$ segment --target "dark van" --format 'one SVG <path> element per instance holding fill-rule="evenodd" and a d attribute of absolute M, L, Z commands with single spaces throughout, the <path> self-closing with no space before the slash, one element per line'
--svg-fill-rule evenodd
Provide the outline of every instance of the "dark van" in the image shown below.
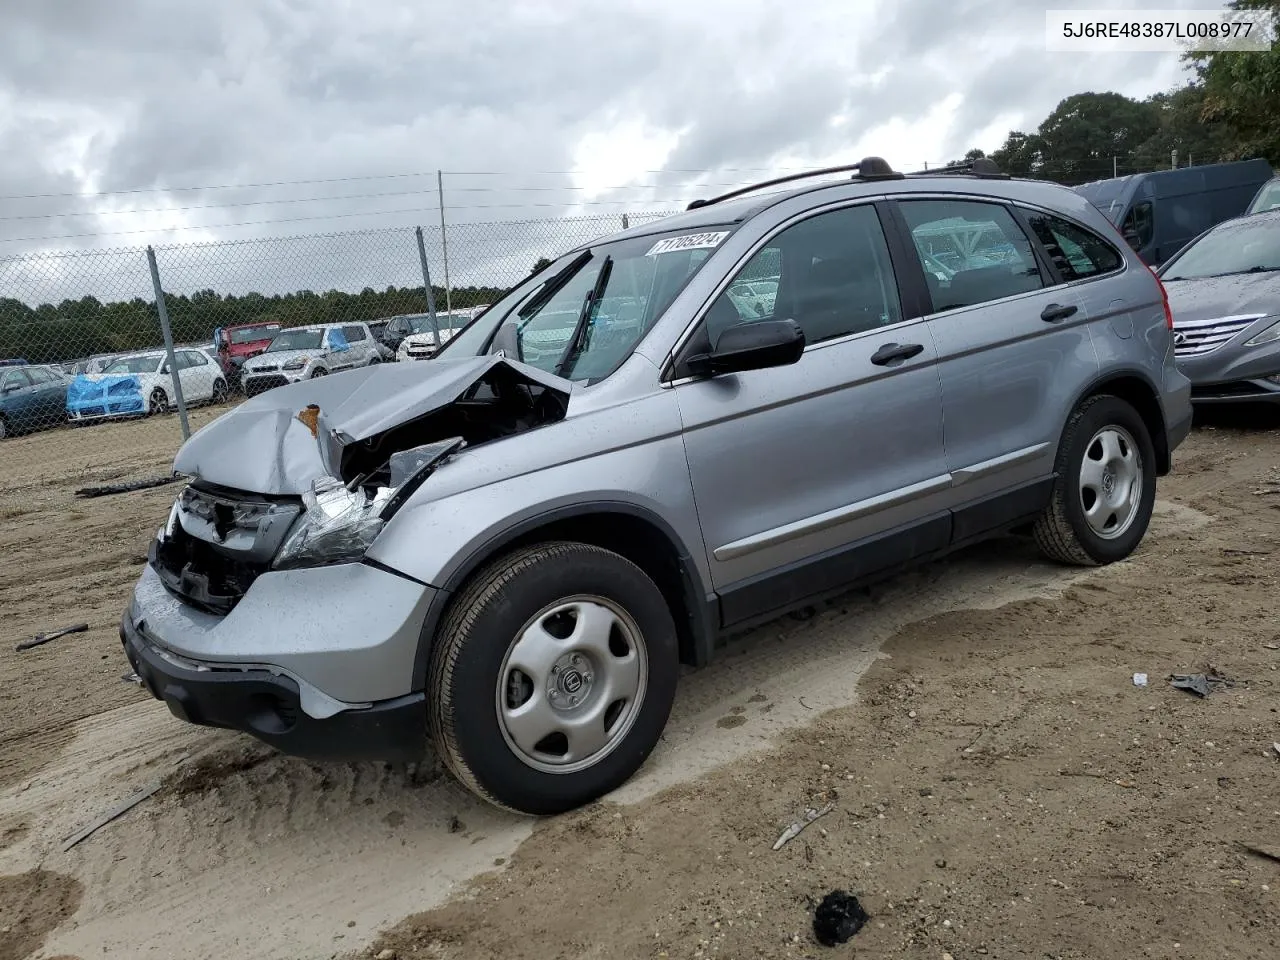
<path fill-rule="evenodd" d="M 1225 220 L 1244 214 L 1261 187 L 1275 175 L 1270 163 L 1264 158 L 1143 173 L 1083 184 L 1074 188 L 1114 223 L 1143 260 L 1151 266 L 1161 265 L 1186 244 L 1206 230 Z"/>

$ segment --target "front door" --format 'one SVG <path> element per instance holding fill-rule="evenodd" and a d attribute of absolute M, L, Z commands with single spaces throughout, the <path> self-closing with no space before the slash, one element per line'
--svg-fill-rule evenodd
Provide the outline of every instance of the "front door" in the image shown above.
<path fill-rule="evenodd" d="M 755 618 L 945 545 L 949 537 L 948 487 L 936 353 L 926 320 L 905 317 L 880 217 L 872 203 L 863 203 L 812 214 L 790 223 L 766 241 L 706 311 L 690 349 L 707 349 L 727 326 L 770 317 L 797 320 L 808 342 L 801 360 L 793 365 L 678 383 L 677 391 L 696 506 L 725 625 Z"/>

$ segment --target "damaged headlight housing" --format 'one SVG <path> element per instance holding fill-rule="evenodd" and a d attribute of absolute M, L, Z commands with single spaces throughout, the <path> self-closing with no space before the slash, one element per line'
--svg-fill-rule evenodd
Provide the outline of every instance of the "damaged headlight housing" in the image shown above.
<path fill-rule="evenodd" d="M 357 486 L 354 490 L 335 477 L 322 477 L 313 482 L 312 488 L 302 495 L 304 512 L 282 544 L 273 564 L 276 570 L 357 561 L 367 551 L 395 511 L 430 474 L 434 467 L 464 445 L 460 437 L 394 453 L 390 459 L 390 485 L 379 487 L 373 497 Z"/>

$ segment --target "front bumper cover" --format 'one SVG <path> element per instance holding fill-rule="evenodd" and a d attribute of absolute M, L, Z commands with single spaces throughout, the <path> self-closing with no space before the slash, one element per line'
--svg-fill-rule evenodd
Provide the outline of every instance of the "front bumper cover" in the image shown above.
<path fill-rule="evenodd" d="M 227 664 L 195 663 L 166 652 L 147 635 L 145 622 L 137 622 L 127 610 L 120 625 L 120 638 L 131 667 L 153 697 L 165 703 L 175 716 L 193 724 L 242 731 L 288 754 L 318 760 L 411 762 L 425 755 L 427 738 L 425 696 L 420 692 L 376 703 L 364 708 L 344 710 L 322 719 L 310 716 L 302 709 L 299 682 L 266 669 L 236 668 Z"/>

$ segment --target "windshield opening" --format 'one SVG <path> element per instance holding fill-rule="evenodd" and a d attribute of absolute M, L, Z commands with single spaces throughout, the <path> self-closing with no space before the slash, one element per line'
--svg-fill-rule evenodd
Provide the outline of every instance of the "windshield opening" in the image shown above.
<path fill-rule="evenodd" d="M 132 374 L 151 373 L 156 371 L 162 361 L 162 357 L 154 355 L 144 355 L 123 358 L 112 363 L 105 369 L 104 374 Z"/>
<path fill-rule="evenodd" d="M 240 344 L 270 339 L 282 330 L 278 324 L 250 329 L 233 330 L 230 335 L 230 344 Z"/>
<path fill-rule="evenodd" d="M 1272 215 L 1255 218 L 1247 218 L 1222 224 L 1192 243 L 1185 251 L 1171 262 L 1162 275 L 1162 279 L 1171 281 L 1253 273 L 1280 271 L 1280 217 Z"/>
<path fill-rule="evenodd" d="M 306 329 L 284 331 L 276 335 L 271 344 L 265 352 L 277 352 L 299 350 L 315 350 L 321 347 L 324 331 Z"/>
<path fill-rule="evenodd" d="M 620 366 L 711 255 L 734 230 L 732 225 L 630 237 L 600 244 L 558 260 L 518 285 L 483 315 L 451 339 L 438 356 L 478 355 L 490 349 L 500 322 L 513 326 L 521 361 L 550 373 L 558 372 L 567 379 L 591 383 L 603 379 Z"/>

